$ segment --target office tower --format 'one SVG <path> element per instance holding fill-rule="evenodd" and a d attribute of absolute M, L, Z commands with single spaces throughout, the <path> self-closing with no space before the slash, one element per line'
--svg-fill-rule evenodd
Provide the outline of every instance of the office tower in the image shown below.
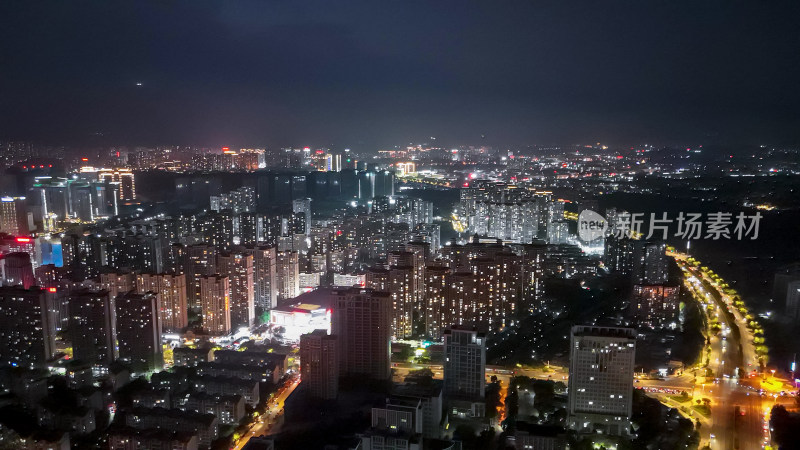
<path fill-rule="evenodd" d="M 481 401 L 485 394 L 486 339 L 485 334 L 474 329 L 451 327 L 444 331 L 444 344 L 445 360 L 443 369 L 444 375 L 444 385 L 443 394 L 447 400 Z"/>
<path fill-rule="evenodd" d="M 110 217 L 118 214 L 118 195 L 119 185 L 115 183 L 97 182 L 89 182 L 92 196 L 93 214 L 97 217 Z"/>
<path fill-rule="evenodd" d="M 99 277 L 100 279 L 100 288 L 108 291 L 110 296 L 114 298 L 118 295 L 126 293 L 132 290 L 136 289 L 136 278 L 134 273 L 126 271 L 110 271 L 112 272 L 101 273 Z"/>
<path fill-rule="evenodd" d="M 341 171 L 342 167 L 342 162 L 341 155 L 337 154 L 327 153 L 325 156 L 325 171 L 332 172 L 337 172 Z"/>
<path fill-rule="evenodd" d="M 231 326 L 236 329 L 240 327 L 249 327 L 253 325 L 255 320 L 254 297 L 255 290 L 253 256 L 248 254 L 236 252 L 221 252 L 218 256 L 217 267 L 220 274 L 228 277 L 230 285 L 230 308 Z"/>
<path fill-rule="evenodd" d="M 292 205 L 292 210 L 295 215 L 300 214 L 304 219 L 304 230 L 300 234 L 310 235 L 311 230 L 311 198 L 301 198 L 293 200 Z"/>
<path fill-rule="evenodd" d="M 45 367 L 48 360 L 53 357 L 55 350 L 55 319 L 49 306 L 45 291 L 37 287 L 27 289 L 18 286 L 0 288 L 0 366 L 25 367 Z"/>
<path fill-rule="evenodd" d="M 203 323 L 203 328 L 213 335 L 223 335 L 231 332 L 230 302 L 230 286 L 228 277 L 219 275 L 201 276 L 199 286 Z"/>
<path fill-rule="evenodd" d="M 631 308 L 633 308 L 634 317 L 638 326 L 656 329 L 669 328 L 674 329 L 678 326 L 679 304 L 679 286 L 653 285 L 640 285 L 638 284 L 633 286 L 633 295 L 631 303 Z"/>
<path fill-rule="evenodd" d="M 101 169 L 98 174 L 99 180 L 109 183 L 115 182 L 119 184 L 119 200 L 124 201 L 132 201 L 136 199 L 135 176 L 129 169 Z"/>
<path fill-rule="evenodd" d="M 117 359 L 117 327 L 115 300 L 106 290 L 96 291 L 83 290 L 70 294 L 68 307 L 70 319 L 69 328 L 73 351 L 73 359 L 94 365 L 106 365 Z"/>
<path fill-rule="evenodd" d="M 331 322 L 333 333 L 338 339 L 339 348 L 340 374 L 350 376 L 364 376 L 377 380 L 386 380 L 390 377 L 391 329 L 392 306 L 389 294 L 368 289 L 349 288 L 331 290 L 333 310 Z"/>
<path fill-rule="evenodd" d="M 640 284 L 663 284 L 668 281 L 669 271 L 669 259 L 666 255 L 666 242 L 638 241 L 634 241 L 635 255 L 633 267 L 634 277 L 634 282 Z"/>
<path fill-rule="evenodd" d="M 338 391 L 339 363 L 339 357 L 337 345 L 337 337 L 333 335 L 328 335 L 326 330 L 318 329 L 310 333 L 301 335 L 300 340 L 300 353 L 302 382 L 311 396 L 327 400 L 336 398 Z"/>
<path fill-rule="evenodd" d="M 30 254 L 22 252 L 13 252 L 5 255 L 1 261 L 2 265 L 3 283 L 6 286 L 14 286 L 21 285 L 24 289 L 28 289 L 35 284 L 35 279 Z"/>
<path fill-rule="evenodd" d="M 185 261 L 184 266 L 186 275 L 187 289 L 187 299 L 190 307 L 192 307 L 200 305 L 200 277 L 213 275 L 217 273 L 216 264 L 216 250 L 213 246 L 206 244 L 196 244 L 185 247 Z"/>
<path fill-rule="evenodd" d="M 297 251 L 278 251 L 276 255 L 276 265 L 277 295 L 278 303 L 291 299 L 299 295 L 299 255 Z"/>
<path fill-rule="evenodd" d="M 185 274 L 177 274 L 163 273 L 155 274 L 144 273 L 136 275 L 136 289 L 139 294 L 143 294 L 147 292 L 155 292 L 160 298 L 160 322 L 162 326 L 162 331 L 178 332 L 186 327 L 188 323 L 187 310 L 187 301 L 186 278 Z"/>
<path fill-rule="evenodd" d="M 70 184 L 70 204 L 71 216 L 73 219 L 77 219 L 83 222 L 94 222 L 94 207 L 92 191 L 91 187 L 87 184 L 77 182 Z"/>
<path fill-rule="evenodd" d="M 383 171 L 374 172 L 374 196 L 390 196 L 395 195 L 395 173 L 385 170 Z"/>
<path fill-rule="evenodd" d="M 163 357 L 161 325 L 159 312 L 160 308 L 159 296 L 151 292 L 140 294 L 131 292 L 117 296 L 116 300 L 117 334 L 120 359 L 130 364 L 133 371 L 142 372 L 151 371 L 163 367 Z"/>
<path fill-rule="evenodd" d="M 27 214 L 26 201 L 26 197 L 2 197 L 0 200 L 0 232 L 4 232 L 16 236 L 26 236 L 29 232 L 28 219 Z"/>
<path fill-rule="evenodd" d="M 255 305 L 262 311 L 266 311 L 277 306 L 277 277 L 276 273 L 277 253 L 275 247 L 267 246 L 245 246 L 236 250 L 253 256 L 255 296 Z"/>
<path fill-rule="evenodd" d="M 569 384 L 568 427 L 581 433 L 599 433 L 613 435 L 628 435 L 632 410 L 632 400 L 636 334 L 635 330 L 628 328 L 585 326 L 573 326 L 571 334 Z"/>

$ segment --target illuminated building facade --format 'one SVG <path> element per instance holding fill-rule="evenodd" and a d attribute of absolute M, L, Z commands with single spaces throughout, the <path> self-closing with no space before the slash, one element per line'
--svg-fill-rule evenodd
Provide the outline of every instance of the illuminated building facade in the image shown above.
<path fill-rule="evenodd" d="M 109 183 L 119 183 L 119 189 L 118 196 L 120 201 L 131 201 L 136 200 L 136 190 L 134 173 L 127 169 L 100 169 L 98 173 L 99 180 Z"/>
<path fill-rule="evenodd" d="M 255 289 L 253 256 L 245 253 L 233 252 L 222 252 L 218 255 L 217 262 L 218 272 L 228 277 L 230 284 L 230 307 L 231 327 L 236 328 L 253 326 L 255 319 Z"/>
<path fill-rule="evenodd" d="M 7 367 L 45 367 L 47 362 L 53 357 L 55 350 L 55 319 L 48 306 L 47 296 L 45 291 L 37 287 L 28 289 L 17 287 L 0 287 L 0 366 Z"/>
<path fill-rule="evenodd" d="M 157 274 L 142 273 L 136 275 L 136 288 L 138 293 L 142 294 L 148 292 L 156 293 L 160 298 L 160 322 L 162 326 L 162 331 L 168 331 L 175 332 L 183 329 L 188 325 L 187 306 L 186 274 L 161 273 Z"/>
<path fill-rule="evenodd" d="M 27 216 L 26 201 L 26 197 L 2 197 L 0 200 L 0 232 L 4 232 L 16 236 L 25 236 L 29 234 L 29 229 Z"/>
<path fill-rule="evenodd" d="M 200 277 L 199 287 L 201 311 L 202 309 L 203 328 L 213 335 L 225 335 L 231 331 L 230 300 L 230 282 L 228 276 L 214 275 Z"/>
<path fill-rule="evenodd" d="M 630 420 L 632 413 L 632 398 L 636 335 L 636 331 L 629 328 L 586 326 L 578 326 L 572 327 L 570 349 L 568 416 L 567 420 L 569 428 L 582 433 L 598 433 L 612 435 L 627 435 L 630 430 Z"/>
<path fill-rule="evenodd" d="M 655 285 L 642 285 L 638 284 L 633 286 L 633 296 L 631 304 L 636 322 L 639 327 L 644 327 L 654 329 L 670 328 L 677 329 L 680 309 L 679 294 L 680 290 L 679 286 Z"/>

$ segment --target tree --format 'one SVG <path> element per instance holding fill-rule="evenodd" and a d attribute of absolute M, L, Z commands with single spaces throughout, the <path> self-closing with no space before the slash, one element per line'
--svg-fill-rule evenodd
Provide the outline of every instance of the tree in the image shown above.
<path fill-rule="evenodd" d="M 500 393 L 501 387 L 499 382 L 493 382 L 486 386 L 485 392 L 486 410 L 486 416 L 489 418 L 493 418 L 497 416 L 498 408 L 502 406 L 500 398 Z"/>

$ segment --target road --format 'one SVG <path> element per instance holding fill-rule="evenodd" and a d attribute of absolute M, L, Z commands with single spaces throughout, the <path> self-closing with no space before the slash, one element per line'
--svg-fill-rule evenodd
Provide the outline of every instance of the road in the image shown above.
<path fill-rule="evenodd" d="M 709 378 L 699 377 L 690 385 L 695 398 L 708 398 L 711 402 L 711 417 L 700 421 L 711 425 L 701 427 L 701 440 L 715 450 L 744 449 L 761 449 L 769 443 L 768 416 L 770 408 L 776 403 L 792 404 L 794 398 L 761 391 L 760 376 L 749 377 L 739 380 L 736 368 L 741 367 L 749 374 L 760 368 L 752 334 L 744 317 L 733 304 L 733 300 L 718 288 L 717 284 L 704 273 L 686 262 L 688 255 L 681 253 L 670 253 L 676 260 L 683 271 L 685 283 L 703 305 L 703 309 L 709 320 L 716 318 L 723 328 L 717 336 L 705 329 L 705 335 L 709 338 L 710 350 L 706 361 L 714 376 Z M 729 309 L 733 315 L 733 321 L 722 309 Z M 702 385 L 701 392 L 697 392 L 697 383 Z M 695 370 L 701 376 L 703 369 Z M 712 311 L 707 311 L 710 304 Z"/>
<path fill-rule="evenodd" d="M 249 431 L 239 439 L 231 449 L 236 450 L 242 449 L 252 437 L 265 435 L 269 433 L 275 433 L 279 427 L 279 420 L 283 414 L 284 402 L 288 397 L 300 383 L 300 376 L 296 375 L 286 383 L 282 389 L 270 400 L 267 412 L 261 416 L 251 427 Z"/>

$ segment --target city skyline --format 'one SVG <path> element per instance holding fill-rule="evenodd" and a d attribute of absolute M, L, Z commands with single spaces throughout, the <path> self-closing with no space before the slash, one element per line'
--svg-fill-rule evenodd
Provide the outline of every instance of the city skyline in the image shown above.
<path fill-rule="evenodd" d="M 64 450 L 567 450 L 788 450 L 796 447 L 800 426 L 800 258 L 798 250 L 800 151 L 800 4 L 776 2 L 509 2 L 221 1 L 108 3 L 47 1 L 0 4 L 0 285 L 0 448 Z"/>

